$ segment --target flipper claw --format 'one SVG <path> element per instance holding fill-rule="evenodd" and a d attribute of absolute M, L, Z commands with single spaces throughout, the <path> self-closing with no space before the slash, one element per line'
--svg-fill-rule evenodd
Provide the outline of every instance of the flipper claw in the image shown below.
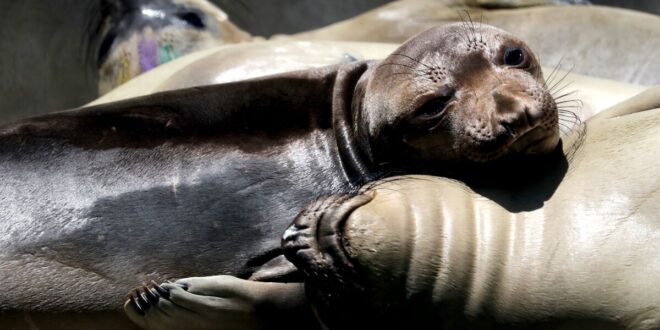
<path fill-rule="evenodd" d="M 166 299 L 169 299 L 169 291 L 160 286 L 159 284 L 152 280 L 151 283 L 158 294 L 162 297 Z"/>

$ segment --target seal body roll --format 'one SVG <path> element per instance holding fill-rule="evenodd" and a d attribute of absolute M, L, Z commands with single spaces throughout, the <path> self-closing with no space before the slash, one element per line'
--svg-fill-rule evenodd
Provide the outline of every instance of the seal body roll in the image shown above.
<path fill-rule="evenodd" d="M 658 265 L 660 251 L 655 243 L 660 237 L 660 197 L 658 193 L 660 169 L 650 165 L 658 162 L 657 134 L 660 130 L 660 109 L 623 112 L 615 107 L 590 121 L 582 144 L 571 160 L 559 184 L 547 185 L 557 173 L 547 172 L 522 189 L 483 189 L 444 178 L 411 176 L 380 182 L 364 190 L 372 200 L 335 219 L 309 217 L 297 222 L 323 229 L 323 222 L 337 223 L 318 244 L 310 244 L 308 249 L 295 248 L 295 240 L 285 241 L 287 256 L 303 269 L 308 279 L 307 290 L 329 327 L 338 326 L 334 320 L 356 320 L 396 324 L 396 320 L 421 327 L 523 327 L 650 329 L 660 327 Z M 539 185 L 553 191 L 542 205 L 520 213 L 517 208 L 540 194 Z M 362 310 L 343 309 L 325 299 L 332 288 L 334 295 L 351 298 Z M 354 286 L 339 286 L 348 277 L 356 281 Z M 625 103 L 648 105 L 648 95 L 641 95 L 642 101 Z M 325 285 L 322 278 L 331 279 Z"/>
<path fill-rule="evenodd" d="M 13 289 L 0 300 L 0 311 L 99 312 L 118 310 L 126 293 L 137 283 L 191 275 L 229 274 L 242 278 L 285 281 L 300 280 L 283 257 L 279 235 L 299 210 L 320 196 L 354 192 L 361 184 L 395 173 L 435 173 L 460 165 L 499 161 L 515 155 L 526 157 L 551 152 L 558 145 L 557 108 L 544 84 L 536 58 L 521 41 L 503 31 L 487 26 L 466 26 L 458 24 L 435 28 L 412 39 L 383 62 L 357 62 L 305 71 L 287 73 L 221 85 L 190 88 L 38 117 L 0 127 L 0 177 L 2 181 L 0 223 L 8 229 L 0 240 L 5 247 L 0 272 Z M 446 66 L 446 72 L 430 80 L 428 68 Z M 482 90 L 477 89 L 480 78 L 488 81 Z M 493 89 L 498 78 L 508 84 Z M 469 40 L 456 36 L 468 32 Z M 35 276 L 45 270 L 49 276 Z M 87 283 L 97 283 L 93 291 Z M 479 101 L 471 96 L 478 91 Z M 470 69 L 474 59 L 479 65 Z"/>

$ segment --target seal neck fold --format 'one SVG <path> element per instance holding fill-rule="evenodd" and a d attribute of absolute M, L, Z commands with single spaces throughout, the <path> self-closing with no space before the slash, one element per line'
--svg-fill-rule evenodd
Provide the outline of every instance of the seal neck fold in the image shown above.
<path fill-rule="evenodd" d="M 359 186 L 373 179 L 373 175 L 364 153 L 360 148 L 357 142 L 358 137 L 353 129 L 352 103 L 356 84 L 369 67 L 369 63 L 363 61 L 349 64 L 338 70 L 335 81 L 332 98 L 332 114 L 333 128 L 337 142 L 339 156 L 344 173 L 351 184 L 355 186 Z"/>

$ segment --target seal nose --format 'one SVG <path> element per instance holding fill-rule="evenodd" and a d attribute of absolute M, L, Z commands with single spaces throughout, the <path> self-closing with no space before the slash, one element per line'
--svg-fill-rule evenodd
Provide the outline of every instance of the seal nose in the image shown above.
<path fill-rule="evenodd" d="M 536 124 L 538 120 L 535 116 L 531 115 L 531 106 L 524 96 L 517 95 L 497 89 L 491 93 L 495 102 L 496 109 L 494 117 L 499 125 L 502 127 L 502 133 L 506 134 L 512 137 L 516 137 L 524 133 Z"/>

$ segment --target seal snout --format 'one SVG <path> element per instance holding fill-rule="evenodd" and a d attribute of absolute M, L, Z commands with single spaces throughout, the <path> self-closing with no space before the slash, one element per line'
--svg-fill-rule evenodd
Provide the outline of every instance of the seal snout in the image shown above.
<path fill-rule="evenodd" d="M 503 91 L 500 89 L 496 89 L 491 93 L 495 104 L 495 114 L 494 118 L 498 121 L 506 133 L 512 136 L 523 134 L 537 124 L 540 118 L 537 111 L 534 111 L 534 107 L 533 100 L 528 100 L 524 95 L 515 95 L 509 92 Z"/>
<path fill-rule="evenodd" d="M 348 258 L 343 243 L 343 228 L 352 211 L 370 201 L 372 197 L 365 195 L 354 196 L 346 195 L 334 195 L 324 199 L 321 199 L 308 207 L 299 214 L 284 234 L 282 238 L 282 245 L 286 258 L 299 268 L 304 271 L 311 267 L 315 269 L 328 266 L 335 267 L 350 267 L 351 263 Z"/>

